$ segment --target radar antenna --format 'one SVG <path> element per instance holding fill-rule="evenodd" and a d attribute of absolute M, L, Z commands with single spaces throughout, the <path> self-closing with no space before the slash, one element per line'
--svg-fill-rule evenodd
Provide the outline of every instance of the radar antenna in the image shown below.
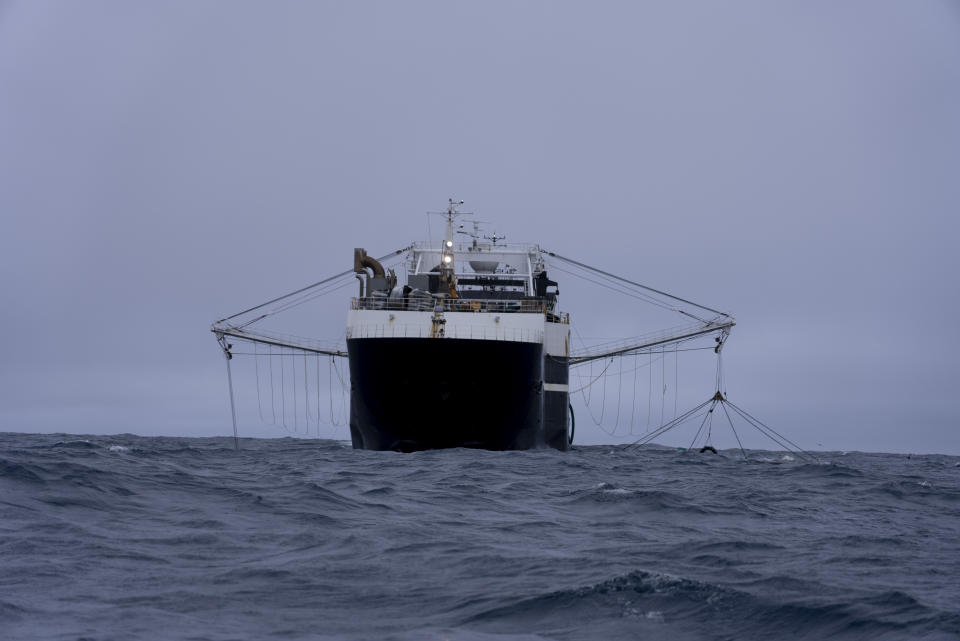
<path fill-rule="evenodd" d="M 490 240 L 491 240 L 494 245 L 496 245 L 497 241 L 500 240 L 505 240 L 507 236 L 502 236 L 498 235 L 494 230 L 494 232 L 492 236 L 484 236 L 485 239 Z"/>

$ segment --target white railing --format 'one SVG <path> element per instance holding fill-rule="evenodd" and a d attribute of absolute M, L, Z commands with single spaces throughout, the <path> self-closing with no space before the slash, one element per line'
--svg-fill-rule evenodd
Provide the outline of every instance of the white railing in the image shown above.
<path fill-rule="evenodd" d="M 436 338 L 482 340 L 537 343 L 543 343 L 544 330 L 528 328 L 496 327 L 456 324 L 443 327 L 442 337 L 437 336 L 432 326 L 416 324 L 387 323 L 389 324 L 363 324 L 347 328 L 346 339 L 375 338 Z"/>
<path fill-rule="evenodd" d="M 478 250 L 473 250 L 471 243 L 457 242 L 455 247 L 458 257 L 481 257 L 493 254 L 514 255 L 528 255 L 532 257 L 538 257 L 541 248 L 536 244 L 524 243 L 500 243 L 495 245 L 489 244 Z M 442 249 L 439 243 L 426 241 L 417 241 L 410 247 L 415 253 L 441 253 Z"/>
<path fill-rule="evenodd" d="M 371 296 L 360 298 L 351 298 L 351 309 L 356 310 L 422 311 L 434 311 L 439 305 L 445 312 L 512 313 L 530 313 L 545 314 L 550 311 L 547 300 L 542 298 L 513 300 L 452 298 L 437 298 L 433 299 L 421 298 L 394 298 L 383 296 Z"/>

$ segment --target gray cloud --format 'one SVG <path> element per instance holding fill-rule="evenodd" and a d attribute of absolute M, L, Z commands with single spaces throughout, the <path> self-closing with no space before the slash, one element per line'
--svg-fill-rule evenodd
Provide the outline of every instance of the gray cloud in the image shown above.
<path fill-rule="evenodd" d="M 0 429 L 210 435 L 229 431 L 223 363 L 207 327 L 216 318 L 348 267 L 353 246 L 381 254 L 427 234 L 424 212 L 457 195 L 511 240 L 526 240 L 731 312 L 739 319 L 726 358 L 730 396 L 806 445 L 848 449 L 960 452 L 951 394 L 958 377 L 956 220 L 960 162 L 960 17 L 950 3 L 859 2 L 834 5 L 753 2 L 649 5 L 633 3 L 168 3 L 148 6 L 106 2 L 22 2 L 0 8 L 0 288 L 5 354 L 0 372 Z M 560 282 L 565 304 L 584 336 L 631 329 L 632 310 L 611 300 L 609 319 L 592 312 L 592 292 L 567 278 Z M 316 308 L 318 333 L 335 339 L 342 331 L 346 294 Z M 626 440 L 622 433 L 611 437 L 582 419 L 577 428 L 586 443 Z M 242 428 L 253 436 L 279 433 L 257 421 Z"/>

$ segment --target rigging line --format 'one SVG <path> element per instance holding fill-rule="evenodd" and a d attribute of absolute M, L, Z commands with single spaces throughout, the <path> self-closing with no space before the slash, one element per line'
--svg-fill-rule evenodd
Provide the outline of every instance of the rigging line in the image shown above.
<path fill-rule="evenodd" d="M 638 441 L 639 445 L 645 445 L 650 443 L 655 439 L 687 422 L 689 420 L 698 418 L 702 415 L 697 412 L 703 409 L 703 405 L 705 405 L 710 401 L 706 401 L 699 408 L 695 408 L 692 412 L 676 421 L 667 424 L 661 428 L 656 429 L 648 435 L 646 435 Z"/>
<path fill-rule="evenodd" d="M 553 268 L 559 271 L 575 277 L 600 286 L 623 295 L 640 300 L 669 311 L 681 311 L 674 307 L 641 294 L 616 287 L 598 280 L 592 279 L 577 273 L 558 267 L 554 264 Z M 693 317 L 703 322 L 707 322 L 694 316 Z M 685 315 L 692 316 L 690 314 Z"/>
<path fill-rule="evenodd" d="M 816 456 L 804 449 L 786 437 L 780 434 L 775 430 L 757 419 L 731 402 L 726 400 L 738 413 L 748 418 L 757 424 L 761 425 L 771 432 L 779 437 L 791 445 L 799 452 L 809 457 L 814 461 L 818 460 Z"/>
<path fill-rule="evenodd" d="M 719 311 L 667 293 L 629 280 L 608 272 L 604 271 L 545 250 L 541 249 L 541 252 L 564 261 L 621 281 L 647 290 L 663 296 L 666 296 L 674 300 L 692 305 L 701 309 L 730 318 L 729 315 Z"/>
<path fill-rule="evenodd" d="M 319 297 L 332 293 L 356 282 L 352 278 L 337 286 L 329 285 L 315 293 L 306 295 L 264 313 L 244 323 L 234 326 L 228 326 L 234 329 L 242 329 L 260 321 L 266 318 Z"/>
<path fill-rule="evenodd" d="M 722 353 L 717 351 L 716 381 L 716 387 L 717 391 L 721 391 L 722 387 L 722 381 L 721 383 L 722 373 Z"/>
<path fill-rule="evenodd" d="M 577 373 L 578 380 L 580 387 L 574 392 L 584 390 L 583 380 L 583 376 L 580 370 L 576 370 L 576 375 Z M 585 395 L 584 398 L 585 403 L 589 408 L 589 400 Z M 592 376 L 592 364 L 591 366 L 591 378 Z M 590 377 L 587 378 L 590 380 Z"/>
<path fill-rule="evenodd" d="M 648 352 L 648 405 L 647 424 L 645 430 L 645 434 L 650 431 L 651 414 L 652 396 L 652 350 Z"/>
<path fill-rule="evenodd" d="M 715 386 L 717 391 L 721 391 L 721 381 L 720 383 L 722 364 L 722 355 L 717 351 L 717 361 L 715 377 Z"/>
<path fill-rule="evenodd" d="M 745 461 L 747 460 L 747 456 L 743 447 L 741 441 L 737 432 L 733 424 L 732 420 L 726 407 L 726 402 L 721 402 L 721 407 L 722 407 L 737 441 Z"/>
<path fill-rule="evenodd" d="M 674 412 L 674 418 L 677 415 L 679 386 L 678 385 L 678 346 L 676 343 L 674 346 L 675 365 L 674 370 L 675 376 L 674 397 L 675 395 Z"/>
<path fill-rule="evenodd" d="M 638 369 L 637 363 L 639 354 L 635 353 L 634 356 L 633 383 L 633 390 L 632 405 L 630 429 L 631 436 L 634 435 L 634 426 L 636 406 L 636 394 Z"/>
<path fill-rule="evenodd" d="M 572 327 L 577 340 L 579 341 L 581 346 L 585 351 L 586 345 L 576 325 L 573 325 Z M 590 395 L 584 395 L 585 406 L 590 410 L 590 401 L 592 398 L 592 383 L 588 384 Z M 593 372 L 593 361 L 590 361 L 590 372 L 589 377 L 592 378 Z M 581 390 L 584 389 L 582 385 L 582 377 L 577 369 L 578 373 L 578 379 L 581 385 Z M 570 366 L 568 360 L 568 369 Z"/>
<path fill-rule="evenodd" d="M 759 424 L 750 418 L 741 410 L 730 402 L 730 406 L 750 425 L 773 442 L 781 446 L 786 451 L 798 454 L 801 458 L 806 458 L 801 452 L 799 448 L 792 447 L 782 440 L 778 438 L 776 434 L 768 431 L 766 427 Z"/>
<path fill-rule="evenodd" d="M 723 387 L 723 394 L 725 398 L 727 395 L 727 386 L 726 382 L 725 371 L 721 370 L 721 383 Z M 722 358 L 724 357 L 722 352 L 718 355 Z"/>
<path fill-rule="evenodd" d="M 320 369 L 319 354 L 315 354 L 315 360 L 316 381 L 317 389 L 316 403 L 317 413 L 317 438 L 320 438 L 321 415 L 320 410 Z"/>
<path fill-rule="evenodd" d="M 615 434 L 619 424 L 621 410 L 622 390 L 623 359 L 622 357 L 618 359 L 619 363 L 618 390 L 617 415 L 613 431 Z"/>
<path fill-rule="evenodd" d="M 283 352 L 283 348 L 281 348 L 280 355 L 281 382 L 282 418 L 281 423 L 285 429 L 287 427 L 286 420 L 285 403 L 286 399 L 285 390 L 285 361 Z"/>
<path fill-rule="evenodd" d="M 635 446 L 646 444 L 658 436 L 683 423 L 692 417 L 712 401 L 711 398 L 697 406 L 687 411 L 676 419 L 643 436 L 625 447 L 628 448 Z"/>
<path fill-rule="evenodd" d="M 737 407 L 731 404 L 731 407 L 750 425 L 770 440 L 779 445 L 786 451 L 794 453 L 807 461 L 807 457 L 799 450 L 791 447 L 766 430 L 766 429 L 753 422 L 739 411 Z"/>
<path fill-rule="evenodd" d="M 228 376 L 228 384 L 234 439 L 234 449 L 239 451 L 239 441 L 237 425 L 235 398 L 232 377 L 232 373 L 230 364 L 231 358 L 228 350 L 230 346 L 224 341 L 222 337 L 218 337 L 220 344 L 224 348 L 225 360 Z"/>
<path fill-rule="evenodd" d="M 339 370 L 339 365 L 335 360 L 334 365 L 334 370 L 338 377 L 339 384 L 339 396 L 340 394 L 339 412 L 338 417 L 341 424 L 345 424 L 345 411 L 344 388 L 344 384 L 343 379 Z"/>
<path fill-rule="evenodd" d="M 630 336 L 623 338 L 597 338 L 591 340 L 602 341 L 589 345 L 582 343 L 580 350 L 586 350 L 615 349 L 619 347 L 625 347 L 626 351 L 644 351 L 659 346 L 663 342 L 654 339 L 665 337 L 669 344 L 690 342 L 703 335 L 703 330 L 709 328 L 713 331 L 720 331 L 729 324 L 715 324 L 705 326 L 698 324 L 692 324 L 668 328 L 662 331 L 636 336 Z M 680 333 L 682 332 L 696 332 L 692 334 Z M 636 345 L 628 345 L 633 341 Z M 716 349 L 714 344 L 710 349 Z"/>
<path fill-rule="evenodd" d="M 605 358 L 609 356 L 624 355 L 640 352 L 657 351 L 659 347 L 677 345 L 691 342 L 716 332 L 722 332 L 724 326 L 711 326 L 682 328 L 677 330 L 690 333 L 669 335 L 660 333 L 659 338 L 652 336 L 638 336 L 586 346 L 574 351 L 570 358 L 574 365 L 590 359 Z M 710 349 L 715 351 L 715 345 L 695 348 L 687 348 L 683 351 Z"/>
<path fill-rule="evenodd" d="M 713 413 L 711 410 L 710 414 L 710 418 L 707 424 L 707 436 L 705 444 L 712 444 L 712 423 Z"/>
<path fill-rule="evenodd" d="M 273 362 L 272 345 L 268 344 L 269 352 L 269 366 L 270 376 L 271 398 L 271 405 L 272 421 L 271 425 L 276 425 L 275 398 L 275 388 L 273 370 Z"/>
<path fill-rule="evenodd" d="M 343 350 L 334 350 L 333 348 L 315 347 L 300 344 L 292 342 L 256 334 L 245 334 L 242 330 L 238 331 L 230 329 L 225 329 L 220 332 L 225 336 L 229 336 L 239 340 L 244 340 L 250 342 L 257 342 L 264 344 L 273 345 L 282 348 L 286 347 L 292 350 L 304 350 L 310 352 L 345 358 L 349 355 Z M 250 355 L 250 353 L 242 353 L 246 355 Z"/>
<path fill-rule="evenodd" d="M 266 302 L 237 313 L 220 320 L 215 325 L 222 323 L 237 317 L 299 294 L 349 274 L 353 274 L 353 269 L 351 269 L 312 284 Z M 382 257 L 377 259 L 381 263 L 389 258 L 400 254 L 412 248 L 412 244 L 403 248 L 387 254 Z"/>
<path fill-rule="evenodd" d="M 333 372 L 337 371 L 337 361 L 331 360 L 333 364 L 333 370 L 330 374 L 330 407 L 333 408 Z M 337 409 L 334 420 L 334 425 L 340 426 L 340 416 L 343 412 L 342 409 Z"/>
<path fill-rule="evenodd" d="M 583 391 L 585 389 L 590 389 L 592 399 L 592 385 L 598 381 L 613 361 L 607 364 L 603 371 L 585 387 L 582 387 L 574 392 L 579 391 L 584 399 L 584 404 L 593 423 L 605 431 L 601 424 L 593 414 L 591 405 Z"/>
<path fill-rule="evenodd" d="M 340 391 L 341 399 L 339 415 L 341 424 L 345 424 L 346 420 L 345 412 L 346 404 L 344 393 L 346 386 L 339 370 L 338 364 L 334 361 L 334 370 L 337 374 L 340 385 Z"/>
<path fill-rule="evenodd" d="M 346 358 L 348 354 L 345 350 L 345 341 L 325 341 L 313 340 L 319 347 L 297 344 L 292 341 L 298 339 L 310 341 L 312 339 L 291 335 L 283 335 L 277 334 L 278 338 L 268 334 L 248 333 L 244 331 L 235 331 L 231 329 L 224 329 L 221 334 L 251 345 L 256 343 L 299 351 L 303 351 Z M 259 354 L 259 352 L 245 352 L 231 349 L 231 354 L 236 355 L 280 356 L 272 354 L 272 351 L 267 354 Z M 290 342 L 282 342 L 285 337 L 290 338 Z M 333 347 L 324 347 L 324 343 L 328 346 L 333 345 Z"/>
<path fill-rule="evenodd" d="M 665 380 L 665 348 L 661 346 L 661 379 L 662 387 L 661 402 L 660 423 L 662 424 L 664 420 L 664 406 L 667 387 Z"/>
<path fill-rule="evenodd" d="M 607 379 L 608 378 L 604 377 L 603 388 L 603 392 L 601 409 L 600 422 L 602 423 L 605 410 L 606 394 L 606 387 Z M 610 359 L 608 366 L 613 363 L 613 359 Z"/>
<path fill-rule="evenodd" d="M 217 321 L 215 325 L 226 322 L 235 318 L 270 305 L 300 294 L 353 273 L 353 269 L 350 269 L 318 282 L 312 284 L 287 294 L 270 300 L 266 302 L 237 313 Z"/>
<path fill-rule="evenodd" d="M 581 274 L 560 267 L 555 263 L 551 263 L 551 268 L 556 270 L 604 287 L 611 290 L 649 303 L 655 306 L 671 311 L 679 312 L 691 317 L 698 318 L 691 314 L 679 309 L 675 306 L 638 291 L 632 290 L 595 280 Z"/>
<path fill-rule="evenodd" d="M 286 347 L 290 347 L 290 349 L 307 352 L 307 353 L 320 354 L 337 358 L 348 358 L 348 355 L 344 352 L 337 352 L 333 353 L 325 351 L 316 350 L 308 348 L 300 348 L 299 346 L 289 345 L 283 345 Z M 254 356 L 255 352 L 244 352 L 231 350 L 231 354 L 235 356 Z M 250 342 L 255 342 L 268 345 L 272 345 L 272 343 L 267 343 L 266 341 L 252 340 Z M 268 355 L 260 354 L 260 356 L 266 356 Z M 236 340 L 244 340 L 239 338 Z"/>
<path fill-rule="evenodd" d="M 321 297 L 344 289 L 348 287 L 356 285 L 356 280 L 352 279 L 348 279 L 336 286 L 322 291 L 316 294 L 308 295 L 281 306 L 273 309 L 250 322 L 239 327 L 245 327 L 270 316 L 278 314 L 300 306 Z"/>
<path fill-rule="evenodd" d="M 588 405 L 586 408 L 591 419 L 591 421 L 607 435 L 613 437 L 614 433 L 606 428 L 602 423 L 603 413 L 605 406 L 605 393 L 601 407 L 601 417 L 599 420 L 593 415 L 592 408 Z M 609 366 L 612 362 L 607 364 Z"/>
<path fill-rule="evenodd" d="M 304 350 L 303 354 L 304 374 L 304 389 L 306 430 L 305 434 L 309 434 L 310 420 L 309 404 L 308 385 L 307 353 Z"/>
<path fill-rule="evenodd" d="M 346 424 L 349 422 L 349 412 L 348 401 L 347 396 L 350 391 L 349 381 L 343 385 L 341 391 L 341 402 L 342 414 L 341 414 L 343 423 Z"/>
<path fill-rule="evenodd" d="M 632 443 L 627 445 L 626 448 L 634 447 L 638 447 L 649 443 L 659 436 L 682 424 L 688 420 L 696 416 L 699 411 L 710 402 L 705 401 L 698 406 L 689 410 L 675 420 L 668 423 L 658 428 L 652 432 L 643 436 Z"/>
<path fill-rule="evenodd" d="M 713 351 L 715 347 L 708 347 L 688 348 L 677 350 L 681 352 L 704 351 L 708 350 Z M 591 364 L 598 359 L 592 359 L 569 364 L 571 369 L 580 366 Z M 642 350 L 623 352 L 622 356 L 633 354 L 646 354 L 650 352 L 650 349 L 640 349 Z M 231 352 L 235 354 L 247 354 L 243 352 Z M 646 364 L 639 366 L 642 367 L 646 367 Z"/>
<path fill-rule="evenodd" d="M 792 441 L 769 426 L 757 419 L 741 408 L 740 408 L 732 403 L 729 404 L 740 413 L 744 415 L 754 422 L 762 426 L 794 447 L 798 451 L 815 458 L 814 456 Z"/>
<path fill-rule="evenodd" d="M 583 381 L 583 377 L 580 371 L 578 370 L 573 373 L 577 376 L 579 387 L 575 390 L 568 392 L 568 396 L 574 394 L 578 391 L 584 389 Z"/>
<path fill-rule="evenodd" d="M 585 404 L 589 408 L 592 397 L 592 383 L 589 383 L 586 388 L 583 385 L 582 380 L 582 376 L 580 376 L 580 381 L 581 385 L 580 390 L 587 389 L 588 394 L 582 394 Z M 591 361 L 590 366 L 590 371 L 588 375 L 588 381 L 594 381 L 593 372 L 593 364 Z"/>
<path fill-rule="evenodd" d="M 346 383 L 343 378 L 341 373 L 339 370 L 338 364 L 335 361 L 334 365 L 334 369 L 337 374 L 341 389 L 342 390 L 346 388 Z"/>
<path fill-rule="evenodd" d="M 342 283 L 333 282 L 326 286 L 318 292 L 305 295 L 282 305 L 247 323 L 241 327 L 248 325 L 274 314 L 279 313 L 298 306 L 322 296 L 335 292 L 350 286 L 355 285 L 355 273 L 351 272 L 350 277 L 345 279 Z M 384 262 L 383 269 L 389 269 L 400 264 L 400 261 Z"/>
<path fill-rule="evenodd" d="M 599 359 L 646 350 L 656 347 L 675 344 L 690 339 L 706 336 L 715 332 L 723 332 L 729 325 L 714 326 L 707 326 L 697 329 L 691 329 L 690 333 L 651 341 L 637 345 L 629 345 L 607 351 L 596 351 L 585 354 L 574 354 L 569 358 L 574 364 L 593 359 Z"/>
<path fill-rule="evenodd" d="M 704 418 L 690 445 L 687 449 L 688 451 L 692 449 L 696 441 L 699 437 L 708 419 L 712 414 L 714 407 L 712 404 L 708 411 L 704 416 Z M 711 403 L 715 404 L 717 401 L 711 399 Z"/>
<path fill-rule="evenodd" d="M 675 307 L 653 298 L 639 292 L 633 291 L 594 279 L 580 273 L 568 270 L 558 266 L 555 263 L 551 265 L 551 269 L 558 271 L 605 288 L 625 296 L 633 298 L 642 301 L 669 311 L 677 311 Z"/>
<path fill-rule="evenodd" d="M 293 395 L 293 407 L 294 429 L 295 434 L 299 435 L 298 412 L 297 390 L 296 373 L 296 356 L 295 352 L 291 352 L 291 358 L 293 381 L 292 385 Z"/>
<path fill-rule="evenodd" d="M 591 361 L 590 368 L 590 372 L 588 380 L 593 382 L 589 383 L 587 388 L 588 394 L 585 398 L 585 403 L 589 408 L 592 398 L 592 386 L 594 381 L 599 380 L 599 377 L 595 379 L 593 377 L 593 364 Z M 606 366 L 601 372 L 601 377 L 606 370 Z"/>
<path fill-rule="evenodd" d="M 337 426 L 334 418 L 333 409 L 332 380 L 332 375 L 333 357 L 331 356 L 328 362 L 328 388 L 329 410 L 330 419 L 331 425 Z"/>
<path fill-rule="evenodd" d="M 608 436 L 613 437 L 614 433 L 606 428 L 602 423 L 596 421 L 591 412 L 590 414 L 591 420 L 593 420 L 595 426 L 597 427 Z M 588 410 L 589 412 L 589 407 Z"/>
<path fill-rule="evenodd" d="M 255 373 L 257 390 L 258 410 L 260 418 L 262 423 L 266 424 L 263 414 L 261 399 L 261 390 L 259 372 L 259 367 L 258 363 L 259 359 L 257 352 L 257 344 L 254 342 L 254 351 Z"/>
<path fill-rule="evenodd" d="M 586 385 L 569 393 L 573 394 L 577 392 L 581 392 L 585 389 L 588 389 L 601 378 L 612 363 L 612 359 L 600 373 L 599 375 Z M 584 394 L 584 400 L 586 405 L 589 406 L 589 402 Z"/>
<path fill-rule="evenodd" d="M 356 283 L 355 279 L 350 278 L 339 284 L 325 288 L 319 292 L 307 295 L 284 304 L 264 314 L 256 320 L 261 320 L 266 317 L 272 315 L 288 310 L 325 295 L 338 291 Z M 250 324 L 257 321 L 252 321 L 242 326 Z"/>

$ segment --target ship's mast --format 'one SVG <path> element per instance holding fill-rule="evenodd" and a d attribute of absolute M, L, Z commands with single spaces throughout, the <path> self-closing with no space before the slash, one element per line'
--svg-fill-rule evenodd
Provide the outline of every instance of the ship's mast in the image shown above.
<path fill-rule="evenodd" d="M 458 294 L 456 289 L 457 281 L 455 270 L 454 241 L 455 230 L 454 221 L 454 217 L 462 214 L 456 210 L 456 207 L 463 204 L 464 200 L 456 201 L 449 199 L 448 201 L 447 222 L 445 236 L 441 253 L 440 279 L 443 289 L 448 291 L 451 298 L 458 298 Z"/>

